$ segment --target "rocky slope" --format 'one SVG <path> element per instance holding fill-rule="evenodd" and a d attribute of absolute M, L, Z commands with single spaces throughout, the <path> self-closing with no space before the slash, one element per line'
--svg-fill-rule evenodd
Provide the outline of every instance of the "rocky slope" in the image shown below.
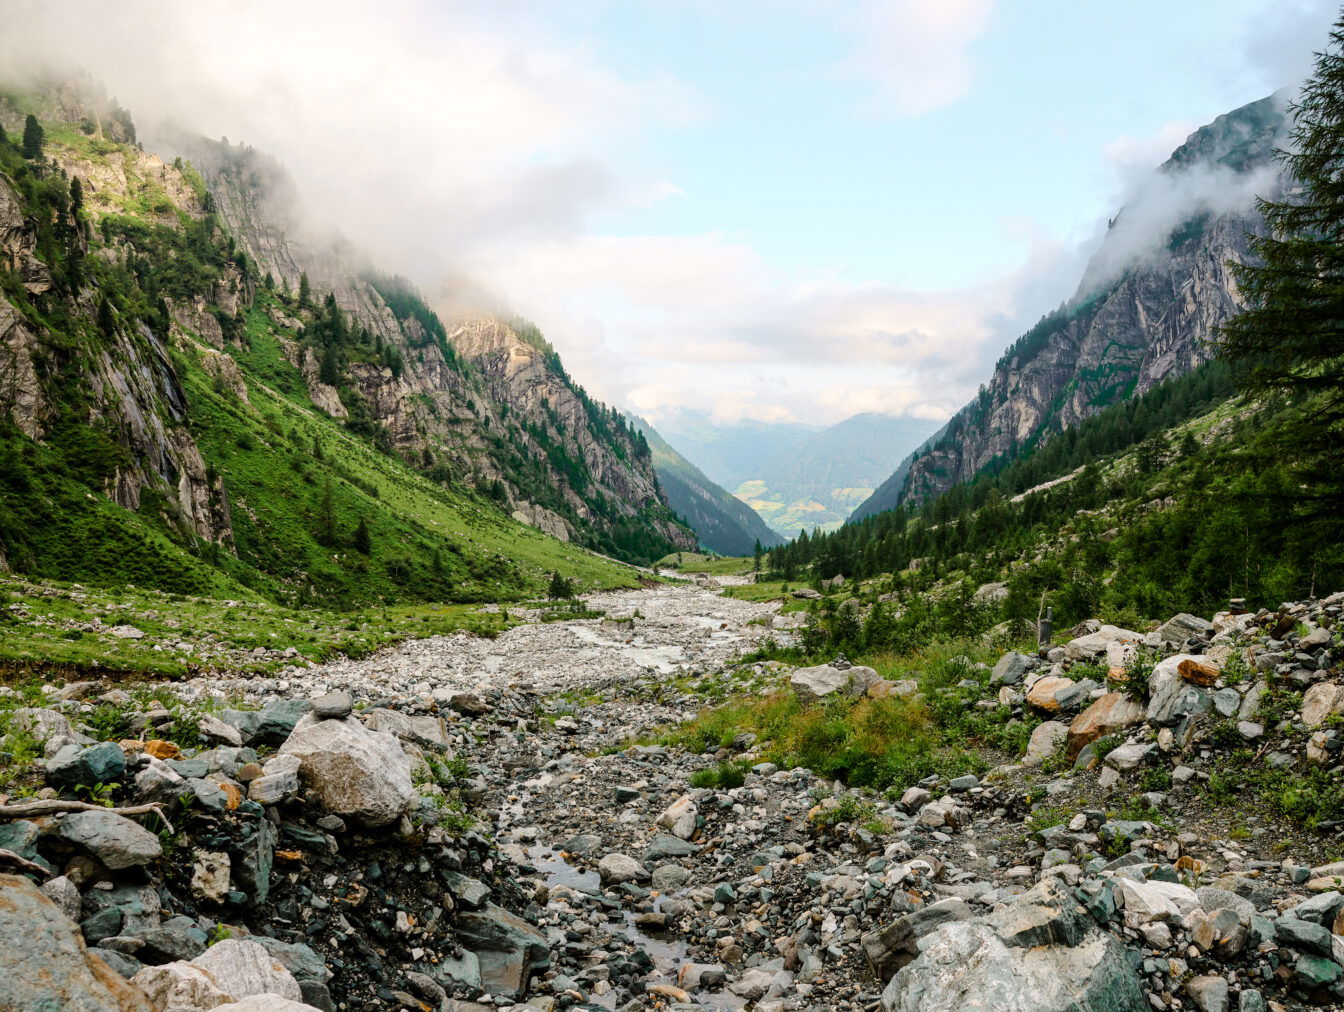
<path fill-rule="evenodd" d="M 657 475 L 672 507 L 696 532 L 701 545 L 721 555 L 744 556 L 752 553 L 757 542 L 767 549 L 782 543 L 783 538 L 768 527 L 760 515 L 715 483 L 667 442 L 645 420 L 632 416 L 631 420 L 648 441 Z"/>
<path fill-rule="evenodd" d="M 1274 151 L 1283 128 L 1282 97 L 1276 95 L 1237 109 L 1195 132 L 1159 169 L 1157 191 L 1193 215 L 1170 231 L 1160 249 L 1126 268 L 1135 231 L 1147 216 L 1161 217 L 1152 197 L 1120 212 L 1071 301 L 1044 318 L 1005 353 L 978 397 L 954 416 L 945 429 L 853 512 L 854 520 L 893 507 L 903 500 L 922 501 L 1031 446 L 1046 433 L 1059 431 L 1114 402 L 1145 391 L 1208 360 L 1218 326 L 1242 306 L 1228 263 L 1244 262 L 1248 255 L 1247 234 L 1260 232 L 1264 223 L 1251 205 L 1250 192 L 1238 199 L 1229 195 L 1244 188 L 1271 197 L 1283 184 L 1276 174 Z"/>
<path fill-rule="evenodd" d="M 612 410 L 592 401 L 565 371 L 556 354 L 529 323 L 480 315 L 445 326 L 405 280 L 379 275 L 359 252 L 335 237 L 316 232 L 299 217 L 302 202 L 282 166 L 249 148 L 176 135 L 167 141 L 199 167 L 226 220 L 253 262 L 283 285 L 297 291 L 305 276 L 315 292 L 332 291 L 337 305 L 387 349 L 378 360 L 346 362 L 335 385 L 321 381 L 317 355 L 296 346 L 286 354 L 303 372 L 314 404 L 340 418 L 348 411 L 335 386 L 356 390 L 371 418 L 409 463 L 490 489 L 515 517 L 565 540 L 573 539 L 607 552 L 649 560 L 674 549 L 694 547 L 694 537 L 672 517 L 648 458 Z"/>
<path fill-rule="evenodd" d="M 614 412 L 588 398 L 549 352 L 531 355 L 536 368 L 492 373 L 478 341 L 471 361 L 454 347 L 443 324 L 404 281 L 370 273 L 350 250 L 290 232 L 279 209 L 293 204 L 254 152 L 214 145 L 213 190 L 189 162 L 163 160 L 138 146 L 129 117 L 85 83 L 62 82 L 29 92 L 1 91 L 0 257 L 0 567 L 52 578 L 109 581 L 234 597 L 256 592 L 281 600 L 474 596 L 507 597 L 520 569 L 588 568 L 579 549 L 542 562 L 507 517 L 611 556 L 643 562 L 696 543 L 666 505 L 644 445 Z M 23 159 L 16 140 L 30 111 L 46 125 L 42 157 Z M 489 332 L 502 349 L 526 327 L 495 322 Z M 468 320 L 457 336 L 486 333 Z"/>
<path fill-rule="evenodd" d="M 722 690 L 792 690 L 808 706 L 846 695 L 925 691 L 842 661 L 792 673 L 773 664 L 733 665 L 732 656 L 763 635 L 787 636 L 797 617 L 686 587 L 592 598 L 608 617 L 520 627 L 494 641 L 430 640 L 361 661 L 289 670 L 278 677 L 211 677 L 133 691 L 84 682 L 4 700 L 8 745 L 42 756 L 7 773 L 38 800 L 9 796 L 0 810 L 6 878 L 0 959 L 45 972 L 0 975 L 0 997 L 14 1007 L 173 1009 L 382 1009 L 750 1009 L 759 1012 L 836 1009 L 1237 1010 L 1335 1008 L 1344 996 L 1344 867 L 1336 860 L 1338 823 L 1283 837 L 1273 814 L 1246 796 L 1226 806 L 1227 777 L 1279 770 L 1338 778 L 1344 692 L 1337 656 L 1344 595 L 1260 612 L 1176 617 L 1147 633 L 1088 623 L 1036 654 L 1006 653 L 995 666 L 964 671 L 987 705 L 1043 715 L 1024 756 L 981 776 L 931 777 L 890 798 L 846 789 L 800 769 L 779 769 L 748 734 L 692 752 L 664 745 L 629 745 L 627 737 L 675 722 Z M 732 759 L 740 782 L 693 788 L 688 781 Z M 1120 693 L 1094 680 L 1108 665 L 1136 682 Z M 110 800 L 131 810 L 80 809 L 77 796 Z M 171 829 L 136 807 L 162 801 Z"/>

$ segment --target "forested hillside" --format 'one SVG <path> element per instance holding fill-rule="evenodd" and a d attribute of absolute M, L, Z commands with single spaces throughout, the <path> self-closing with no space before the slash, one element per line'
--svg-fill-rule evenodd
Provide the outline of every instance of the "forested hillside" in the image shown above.
<path fill-rule="evenodd" d="M 40 94 L 8 93 L 0 103 L 0 243 L 4 297 L 0 312 L 0 567 L 34 576 L 99 583 L 131 583 L 173 591 L 342 604 L 380 600 L 483 600 L 532 593 L 557 569 L 588 582 L 628 581 L 621 569 L 514 522 L 520 491 L 592 486 L 592 506 L 568 504 L 573 539 L 631 558 L 654 558 L 691 540 L 658 495 L 650 466 L 620 418 L 567 387 L 583 415 L 570 429 L 531 422 L 533 442 L 552 451 L 535 479 L 519 464 L 515 484 L 503 485 L 500 465 L 521 457 L 489 396 L 487 377 L 445 340 L 445 328 L 408 288 L 383 281 L 393 301 L 344 306 L 302 272 L 290 285 L 238 241 L 205 179 L 186 161 L 166 162 L 138 147 L 130 115 L 83 89 L 60 85 Z M 415 418 L 403 410 L 435 384 L 464 404 L 479 390 L 481 414 L 455 417 L 464 457 L 419 442 Z M 621 456 L 644 482 L 627 501 L 591 478 L 586 459 L 559 436 L 580 426 L 604 455 Z M 397 391 L 389 402 L 376 396 L 388 385 Z M 571 485 L 552 477 L 567 466 Z M 414 375 L 418 389 L 397 382 Z"/>
<path fill-rule="evenodd" d="M 1113 403 L 1147 391 L 1209 360 L 1218 328 L 1242 309 L 1243 299 L 1232 272 L 1251 257 L 1251 241 L 1264 230 L 1263 218 L 1253 205 L 1253 196 L 1275 197 L 1284 187 L 1274 153 L 1283 138 L 1285 95 L 1273 95 L 1230 112 L 1192 134 L 1158 170 L 1130 207 L 1121 209 L 1070 300 L 1048 314 L 1007 349 L 975 399 L 954 415 L 932 444 L 921 449 L 852 514 L 857 520 L 905 502 L 922 502 L 1029 449 L 1039 441 L 1085 419 Z M 1168 226 L 1169 205 L 1184 209 Z M 1156 227 L 1168 227 L 1163 235 L 1146 234 Z"/>

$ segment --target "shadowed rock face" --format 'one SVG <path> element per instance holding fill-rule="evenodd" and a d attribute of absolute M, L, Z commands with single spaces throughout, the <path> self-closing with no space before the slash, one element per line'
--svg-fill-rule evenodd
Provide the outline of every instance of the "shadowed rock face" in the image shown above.
<path fill-rule="evenodd" d="M 520 323 L 512 325 L 487 314 L 457 320 L 440 336 L 428 332 L 422 319 L 393 310 L 395 282 L 376 277 L 363 253 L 306 226 L 295 211 L 300 199 L 281 165 L 246 147 L 229 147 L 198 138 L 173 137 L 170 141 L 198 166 L 231 230 L 259 268 L 293 290 L 305 272 L 315 292 L 329 291 L 352 321 L 401 354 L 400 374 L 373 362 L 350 362 L 346 377 L 401 455 L 418 464 L 431 456 L 448 465 L 456 479 L 503 483 L 509 512 L 557 537 L 593 544 L 589 531 L 607 532 L 630 523 L 645 526 L 673 550 L 694 550 L 697 538 L 673 517 L 648 456 L 639 455 L 627 431 L 593 421 L 600 409 L 568 378 L 554 353 Z M 334 418 L 348 415 L 335 387 L 320 382 L 317 357 L 297 341 L 284 342 L 285 357 L 302 373 L 312 402 Z M 544 482 L 526 482 L 522 472 L 530 467 L 544 472 Z M 555 447 L 575 466 L 566 467 Z M 276 321 L 293 327 L 302 321 Z"/>
<path fill-rule="evenodd" d="M 71 921 L 25 877 L 0 874 L 0 934 L 7 942 L 0 950 L 0 977 L 3 981 L 3 1004 L 6 1008 L 71 1012 L 149 1012 L 150 1006 L 139 991 L 129 986 L 99 958 L 89 953 L 77 925 Z"/>
<path fill-rule="evenodd" d="M 1159 251 L 1117 276 L 1108 277 L 1104 265 L 1116 260 L 1114 231 L 1094 257 L 1072 301 L 1028 333 L 1036 337 L 1000 359 L 982 394 L 956 414 L 945 429 L 854 512 L 856 518 L 893 507 L 903 500 L 924 501 L 971 477 L 996 458 L 1013 453 L 1044 431 L 1055 431 L 1083 420 L 1112 403 L 1140 394 L 1209 360 L 1219 325 L 1242 310 L 1243 303 L 1229 264 L 1246 262 L 1250 255 L 1248 234 L 1262 233 L 1265 225 L 1257 210 L 1247 209 L 1198 215 L 1173 230 Z M 1273 197 L 1284 182 L 1273 177 L 1273 150 L 1285 123 L 1275 96 L 1231 112 L 1193 134 L 1159 170 L 1169 175 L 1216 170 L 1232 173 L 1230 180 L 1263 173 L 1267 181 L 1265 197 Z"/>

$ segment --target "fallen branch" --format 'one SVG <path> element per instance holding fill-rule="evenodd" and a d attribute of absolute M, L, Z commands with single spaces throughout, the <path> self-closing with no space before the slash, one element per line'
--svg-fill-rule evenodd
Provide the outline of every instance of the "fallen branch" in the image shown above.
<path fill-rule="evenodd" d="M 31 861 L 12 851 L 5 849 L 0 849 L 0 865 L 10 866 L 22 872 L 35 875 L 42 879 L 50 878 L 53 873 L 50 869 Z"/>
<path fill-rule="evenodd" d="M 102 805 L 70 800 L 50 799 L 34 801 L 12 805 L 0 805 L 0 821 L 15 819 L 26 819 L 55 814 L 84 811 L 104 811 L 123 816 L 154 814 L 159 818 L 170 834 L 176 831 L 163 811 L 163 804 L 158 802 L 126 807 L 107 807 Z"/>

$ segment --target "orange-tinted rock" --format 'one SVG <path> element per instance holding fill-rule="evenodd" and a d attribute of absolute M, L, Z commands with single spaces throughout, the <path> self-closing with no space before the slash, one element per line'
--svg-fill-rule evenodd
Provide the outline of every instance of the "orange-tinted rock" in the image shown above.
<path fill-rule="evenodd" d="M 1196 685 L 1205 687 L 1213 685 L 1219 676 L 1219 668 L 1187 658 L 1178 664 L 1178 674 L 1186 681 Z"/>
<path fill-rule="evenodd" d="M 163 740 L 154 739 L 146 742 L 143 750 L 152 757 L 163 760 L 177 758 L 180 754 L 180 749 L 176 744 Z"/>
<path fill-rule="evenodd" d="M 1040 679 L 1032 686 L 1027 695 L 1026 699 L 1029 704 L 1039 709 L 1051 712 L 1057 712 L 1060 708 L 1060 704 L 1055 696 L 1059 691 L 1071 687 L 1074 683 L 1071 679 L 1054 676 L 1047 676 Z"/>
<path fill-rule="evenodd" d="M 1075 754 L 1086 745 L 1104 736 L 1129 727 L 1143 720 L 1146 712 L 1144 705 L 1124 693 L 1110 692 L 1100 697 L 1074 719 L 1069 727 L 1069 747 L 1071 754 Z"/>

